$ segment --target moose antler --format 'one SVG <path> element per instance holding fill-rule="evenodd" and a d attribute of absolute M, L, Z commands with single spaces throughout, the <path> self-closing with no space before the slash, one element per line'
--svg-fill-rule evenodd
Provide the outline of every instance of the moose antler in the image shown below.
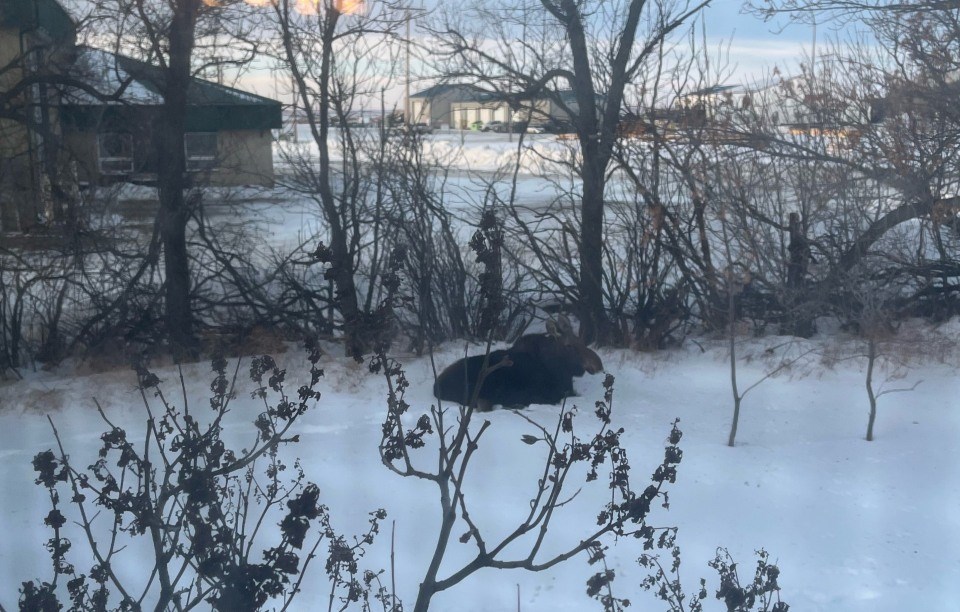
<path fill-rule="evenodd" d="M 564 315 L 560 314 L 555 318 L 548 319 L 546 322 L 546 331 L 547 335 L 567 344 L 571 339 L 579 337 L 574 332 L 570 320 Z"/>

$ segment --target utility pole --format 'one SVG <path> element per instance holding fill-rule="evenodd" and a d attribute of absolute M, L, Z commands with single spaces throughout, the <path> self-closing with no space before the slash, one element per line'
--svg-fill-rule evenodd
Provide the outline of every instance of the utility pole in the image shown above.
<path fill-rule="evenodd" d="M 298 134 L 298 114 L 297 85 L 295 77 L 291 75 L 292 99 L 293 104 L 292 111 L 293 137 L 293 143 L 299 143 Z"/>
<path fill-rule="evenodd" d="M 817 50 L 817 28 L 816 15 L 814 12 L 812 15 L 813 20 L 812 27 L 812 49 L 811 72 L 811 85 L 815 80 L 815 76 L 817 57 L 816 58 Z"/>
<path fill-rule="evenodd" d="M 812 44 L 809 91 L 814 104 L 813 113 L 813 119 L 822 125 L 825 121 L 823 106 L 820 102 L 820 97 L 821 93 L 817 85 L 816 76 L 817 52 L 817 28 L 816 15 L 813 13 L 812 34 Z"/>
<path fill-rule="evenodd" d="M 405 52 L 405 93 L 404 120 L 408 127 L 412 124 L 411 118 L 410 97 L 410 82 L 411 60 L 410 43 L 411 45 L 411 28 L 412 12 L 408 6 L 406 13 L 406 29 Z"/>

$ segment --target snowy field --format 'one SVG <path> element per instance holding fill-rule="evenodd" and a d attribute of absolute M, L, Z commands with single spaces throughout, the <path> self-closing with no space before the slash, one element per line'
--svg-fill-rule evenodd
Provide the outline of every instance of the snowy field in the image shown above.
<path fill-rule="evenodd" d="M 557 164 L 572 162 L 579 155 L 579 148 L 575 139 L 561 138 L 551 134 L 507 134 L 487 132 L 452 130 L 440 130 L 420 136 L 424 159 L 445 168 L 454 168 L 464 172 L 487 173 L 512 172 L 519 160 L 521 174 L 551 175 L 563 172 L 563 167 Z M 275 147 L 278 168 L 282 172 L 285 164 L 284 153 L 318 157 L 317 146 L 312 140 L 309 130 L 306 125 L 299 125 L 298 142 L 288 141 L 277 143 Z M 367 128 L 354 131 L 354 136 L 361 143 L 377 143 L 379 138 L 377 128 Z M 336 129 L 332 129 L 329 141 L 332 159 L 339 159 L 342 155 Z"/>
<path fill-rule="evenodd" d="M 763 382 L 746 397 L 736 448 L 725 446 L 732 411 L 728 368 L 722 343 L 703 340 L 680 349 L 654 354 L 600 350 L 607 371 L 617 376 L 613 424 L 622 426 L 635 480 L 645 477 L 658 464 L 672 419 L 681 418 L 683 459 L 668 511 L 657 508 L 649 524 L 678 526 L 686 589 L 694 591 L 701 575 L 715 589 L 716 577 L 706 565 L 718 546 L 726 546 L 743 568 L 753 567 L 753 550 L 764 547 L 782 569 L 783 597 L 794 609 L 863 612 L 955 609 L 960 597 L 960 467 L 955 454 L 960 437 L 959 384 L 955 368 L 936 363 L 919 364 L 893 385 L 921 384 L 913 391 L 881 397 L 876 442 L 863 441 L 867 406 L 861 365 L 850 360 L 830 369 L 819 363 Z M 308 478 L 318 483 L 340 532 L 361 533 L 368 512 L 383 506 L 388 512 L 387 528 L 364 561 L 368 568 L 389 568 L 389 524 L 395 520 L 398 593 L 410 607 L 436 537 L 438 502 L 433 485 L 398 478 L 380 464 L 376 448 L 385 411 L 385 382 L 346 359 L 330 355 L 324 359 L 323 399 L 300 423 L 301 443 L 292 451 L 302 458 Z M 95 412 L 95 397 L 116 424 L 141 432 L 146 417 L 130 370 L 87 373 L 66 364 L 54 371 L 30 373 L 23 381 L 0 388 L 0 427 L 3 545 L 0 572 L 6 586 L 0 602 L 9 609 L 15 606 L 14 587 L 22 580 L 48 576 L 49 562 L 42 545 L 49 534 L 41 525 L 48 508 L 44 490 L 32 484 L 31 456 L 54 444 L 46 416 L 52 416 L 73 459 L 83 466 L 93 461 L 104 426 Z M 521 443 L 520 436 L 537 432 L 510 410 L 483 414 L 492 423 L 474 463 L 468 493 L 475 520 L 492 533 L 505 533 L 523 512 L 534 488 L 540 459 L 536 448 Z M 584 610 L 600 608 L 585 597 L 585 580 L 593 570 L 580 557 L 543 574 L 484 571 L 435 599 L 434 610 L 474 612 L 515 609 L 518 585 L 523 610 Z M 547 548 L 557 550 L 589 532 L 607 490 L 595 482 L 562 515 Z M 641 552 L 634 541 L 624 541 L 610 548 L 610 566 L 617 571 L 616 594 L 634 601 L 639 609 L 661 609 L 638 585 L 644 574 L 634 562 Z M 432 380 L 429 359 L 406 357 L 412 419 L 430 406 Z M 250 437 L 258 405 L 239 392 L 229 430 L 239 444 Z M 193 406 L 202 406 L 208 394 L 210 366 L 194 363 L 184 369 Z M 325 577 L 317 564 L 296 609 L 312 610 L 327 596 Z M 578 380 L 578 404 L 588 410 L 602 394 L 599 375 Z M 294 349 L 281 356 L 292 383 L 306 376 L 306 360 Z M 741 380 L 747 384 L 761 377 L 767 368 L 762 359 L 742 366 Z M 555 417 L 556 407 L 533 406 L 524 413 L 548 427 Z M 158 369 L 169 395 L 178 397 L 176 369 Z M 452 362 L 463 347 L 449 346 L 436 356 L 439 364 Z M 744 342 L 744 354 L 756 354 L 776 339 Z M 472 544 L 453 543 L 453 560 L 472 553 Z M 121 556 L 128 571 L 140 566 L 132 551 Z M 713 600 L 706 609 L 723 609 Z"/>
<path fill-rule="evenodd" d="M 725 446 L 732 413 L 728 356 L 722 339 L 697 337 L 680 348 L 653 354 L 600 349 L 606 371 L 615 376 L 614 425 L 622 427 L 636 489 L 661 461 L 664 442 L 675 417 L 684 433 L 678 480 L 670 489 L 670 510 L 656 508 L 648 522 L 654 526 L 678 526 L 684 587 L 693 594 L 704 576 L 711 593 L 706 610 L 724 609 L 712 596 L 717 576 L 706 564 L 723 545 L 740 564 L 743 578 L 752 573 L 755 549 L 765 548 L 781 570 L 782 596 L 794 611 L 885 612 L 960 610 L 960 388 L 956 351 L 929 351 L 912 343 L 901 348 L 911 361 L 886 388 L 910 387 L 922 380 L 914 390 L 880 397 L 875 442 L 866 442 L 867 405 L 863 359 L 830 360 L 858 350 L 855 339 L 823 335 L 803 346 L 812 349 L 807 362 L 760 383 L 744 400 L 736 448 Z M 433 485 L 398 477 L 381 465 L 377 451 L 385 410 L 385 382 L 328 347 L 320 402 L 297 425 L 301 440 L 290 452 L 300 457 L 308 479 L 317 483 L 339 533 L 360 534 L 366 527 L 367 513 L 383 506 L 389 514 L 383 530 L 363 562 L 365 569 L 390 569 L 390 529 L 395 523 L 397 592 L 410 610 L 437 536 L 439 505 Z M 95 399 L 113 421 L 136 438 L 147 418 L 132 371 L 70 361 L 50 370 L 23 371 L 24 380 L 0 382 L 0 607 L 16 610 L 17 588 L 23 580 L 50 579 L 50 560 L 43 546 L 51 534 L 42 524 L 50 506 L 44 490 L 35 485 L 31 460 L 37 452 L 55 447 L 47 416 L 52 417 L 76 465 L 93 463 L 105 425 L 96 413 Z M 492 422 L 472 465 L 467 487 L 474 520 L 491 534 L 507 532 L 526 511 L 540 468 L 539 448 L 521 443 L 521 436 L 537 432 L 512 411 L 498 410 L 480 416 Z M 597 570 L 579 557 L 541 574 L 484 570 L 434 600 L 431 610 L 469 612 L 516 611 L 518 594 L 523 612 L 601 610 L 585 596 L 585 579 Z M 459 168 L 495 173 L 515 146 L 505 135 L 467 134 L 438 134 L 427 139 L 459 155 Z M 562 509 L 544 552 L 562 550 L 591 532 L 608 491 L 602 481 L 585 486 L 575 502 Z M 666 609 L 638 586 L 646 573 L 635 562 L 642 552 L 634 541 L 610 542 L 608 565 L 618 573 L 614 592 L 640 610 Z M 261 216 L 264 229 L 275 246 L 296 242 L 297 228 L 316 218 L 302 203 L 252 201 L 242 205 Z M 411 422 L 430 407 L 433 376 L 429 358 L 399 354 L 407 369 Z M 741 389 L 762 378 L 775 364 L 764 353 L 785 338 L 744 339 L 739 343 Z M 249 399 L 249 381 L 237 394 L 226 435 L 239 447 L 249 444 L 260 405 Z M 294 608 L 305 611 L 326 609 L 328 587 L 321 563 L 314 564 Z M 212 375 L 208 363 L 196 363 L 183 368 L 191 406 L 205 406 Z M 303 352 L 292 346 L 278 358 L 287 369 L 290 389 L 309 374 Z M 577 380 L 584 421 L 602 392 L 600 375 Z M 545 180 L 524 176 L 520 196 L 531 202 L 551 197 Z M 121 554 L 120 572 L 142 574 L 145 562 L 133 547 Z M 557 407 L 532 405 L 523 414 L 548 427 L 556 420 Z M 455 539 L 441 578 L 475 551 Z M 960 335 L 960 320 L 923 331 L 953 344 Z M 170 396 L 179 398 L 177 369 L 155 368 Z M 462 355 L 463 347 L 450 344 L 434 356 L 440 368 Z M 73 533 L 73 563 L 87 572 L 82 538 Z M 564 151 L 567 145 L 539 135 L 541 146 Z M 915 337 L 919 324 L 904 331 L 904 339 Z M 461 177 L 465 194 L 474 179 Z M 430 462 L 429 449 L 423 449 L 421 461 Z"/>

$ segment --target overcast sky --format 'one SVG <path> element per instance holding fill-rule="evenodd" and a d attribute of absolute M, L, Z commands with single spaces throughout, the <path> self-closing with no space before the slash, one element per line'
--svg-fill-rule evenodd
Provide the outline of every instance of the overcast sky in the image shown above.
<path fill-rule="evenodd" d="M 764 77 L 775 65 L 785 74 L 796 74 L 798 64 L 803 54 L 810 51 L 813 39 L 812 27 L 804 24 L 789 24 L 783 18 L 770 22 L 764 22 L 753 14 L 746 13 L 742 10 L 743 0 L 713 0 L 710 6 L 706 8 L 703 17 L 708 33 L 708 42 L 715 50 L 723 43 L 725 50 L 729 43 L 729 62 L 735 66 L 734 79 L 748 81 Z M 818 35 L 821 39 L 829 33 L 822 27 Z"/>
<path fill-rule="evenodd" d="M 789 24 L 783 17 L 771 22 L 764 22 L 752 14 L 742 13 L 742 0 L 715 0 L 706 10 L 704 17 L 710 38 L 716 41 L 724 40 L 730 42 L 730 61 L 737 66 L 736 75 L 746 80 L 763 77 L 776 65 L 785 74 L 795 73 L 801 57 L 809 53 L 813 42 L 813 30 L 808 24 Z M 829 28 L 821 27 L 818 37 L 822 43 L 830 33 Z"/>
<path fill-rule="evenodd" d="M 743 0 L 714 0 L 697 22 L 706 25 L 707 43 L 715 57 L 722 48 L 724 54 L 723 63 L 729 65 L 727 84 L 743 83 L 747 84 L 762 80 L 776 67 L 785 75 L 797 74 L 799 62 L 804 54 L 809 54 L 813 39 L 811 27 L 803 24 L 787 24 L 784 19 L 772 22 L 764 22 L 757 17 L 742 10 Z M 262 71 L 246 75 L 238 85 L 263 95 L 287 101 L 288 97 L 283 91 L 286 87 L 281 83 L 279 92 L 276 78 Z M 389 99 L 401 95 L 402 86 L 397 84 L 388 95 Z M 821 26 L 818 36 L 823 42 L 830 33 L 828 28 Z M 426 83 L 418 83 L 412 88 L 421 90 Z"/>

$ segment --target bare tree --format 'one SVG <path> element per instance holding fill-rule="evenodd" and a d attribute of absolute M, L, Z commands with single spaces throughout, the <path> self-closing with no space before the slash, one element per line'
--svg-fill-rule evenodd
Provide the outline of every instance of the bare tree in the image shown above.
<path fill-rule="evenodd" d="M 508 534 L 493 539 L 479 527 L 480 522 L 471 513 L 468 494 L 469 466 L 490 421 L 475 425 L 476 410 L 469 406 L 456 409 L 434 406 L 411 427 L 404 425 L 409 406 L 402 397 L 408 384 L 400 364 L 381 355 L 373 363 L 386 377 L 389 389 L 388 408 L 380 449 L 383 464 L 398 475 L 432 482 L 438 486 L 441 518 L 437 540 L 413 607 L 416 612 L 427 612 L 432 598 L 482 569 L 544 571 L 585 552 L 592 564 L 602 560 L 605 538 L 629 536 L 642 539 L 647 550 L 662 545 L 671 529 L 654 528 L 645 523 L 656 499 L 667 496 L 664 487 L 674 481 L 682 454 L 677 445 L 682 435 L 674 423 L 662 463 L 656 469 L 651 484 L 640 493 L 631 487 L 626 452 L 619 446 L 622 430 L 611 427 L 613 377 L 608 375 L 604 400 L 596 402 L 597 430 L 592 436 L 583 439 L 575 433 L 575 409 L 562 407 L 555 425 L 547 427 L 525 417 L 536 433 L 523 436 L 523 443 L 545 447 L 541 476 L 532 490 L 528 511 Z M 597 524 L 574 543 L 560 546 L 560 552 L 544 553 L 546 541 L 554 539 L 553 521 L 575 493 L 564 493 L 568 478 L 575 477 L 578 463 L 588 470 L 584 481 L 598 480 L 598 467 L 609 459 L 609 500 L 600 511 Z M 473 557 L 443 576 L 444 562 L 453 545 L 454 529 L 460 526 L 464 531 L 458 542 L 476 549 Z M 436 440 L 438 456 L 422 465 L 415 452 L 431 438 Z M 603 571 L 588 582 L 588 594 L 594 581 L 603 582 Z"/>
<path fill-rule="evenodd" d="M 855 348 L 846 355 L 835 356 L 827 353 L 827 364 L 844 359 L 852 359 L 865 364 L 864 386 L 868 402 L 868 414 L 865 441 L 873 441 L 879 398 L 888 394 L 914 390 L 923 380 L 916 380 L 912 385 L 892 386 L 893 382 L 906 376 L 910 362 L 931 359 L 943 360 L 945 355 L 950 353 L 955 343 L 947 341 L 935 334 L 900 333 L 896 305 L 904 291 L 903 279 L 891 272 L 897 266 L 884 266 L 884 255 L 871 255 L 864 264 L 856 267 L 845 276 L 845 289 L 842 304 L 844 318 L 858 336 L 853 344 Z"/>
<path fill-rule="evenodd" d="M 919 11 L 955 10 L 957 5 L 950 0 L 919 0 L 915 2 L 901 2 L 889 0 L 777 0 L 761 4 L 748 2 L 748 7 L 768 20 L 782 14 L 793 20 L 805 22 L 815 21 L 818 17 L 831 19 L 846 20 L 865 18 L 871 19 L 914 14 Z"/>
<path fill-rule="evenodd" d="M 97 2 L 94 11 L 94 32 L 101 38 L 113 37 L 115 50 L 160 66 L 160 77 L 154 85 L 164 100 L 153 130 L 158 158 L 162 160 L 158 167 L 159 212 L 156 220 L 163 249 L 164 273 L 164 326 L 174 352 L 195 351 L 194 316 L 191 307 L 190 264 L 186 234 L 192 208 L 197 204 L 187 196 L 191 182 L 187 173 L 184 144 L 189 91 L 192 78 L 208 69 L 210 63 L 242 65 L 251 60 L 257 50 L 256 29 L 246 5 L 238 0 L 216 3 L 199 0 L 174 0 L 170 3 L 151 0 L 122 0 L 118 2 Z M 218 51 L 224 44 L 223 36 L 229 37 L 232 53 L 227 59 Z"/>
<path fill-rule="evenodd" d="M 911 299 L 926 312 L 949 313 L 949 296 L 956 292 L 957 248 L 955 236 L 960 204 L 955 195 L 960 179 L 957 153 L 960 146 L 960 115 L 954 102 L 960 84 L 956 78 L 960 67 L 960 32 L 954 6 L 939 2 L 897 3 L 868 3 L 827 0 L 822 2 L 793 1 L 772 3 L 755 9 L 770 17 L 783 13 L 795 19 L 861 19 L 877 42 L 857 40 L 833 43 L 824 57 L 810 59 L 789 95 L 807 125 L 835 133 L 833 147 L 817 151 L 808 146 L 809 140 L 787 142 L 776 136 L 767 140 L 769 153 L 818 162 L 838 175 L 844 171 L 859 193 L 854 200 L 820 198 L 831 208 L 849 210 L 849 214 L 835 215 L 836 221 L 820 224 L 816 218 L 801 218 L 802 225 L 813 232 L 807 239 L 832 271 L 818 285 L 827 289 L 840 287 L 842 280 L 872 253 L 888 249 L 888 236 L 899 227 L 918 226 L 912 255 L 902 260 L 901 272 L 918 283 Z"/>
<path fill-rule="evenodd" d="M 370 351 L 373 341 L 365 331 L 377 294 L 377 272 L 390 254 L 390 238 L 384 231 L 382 206 L 388 195 L 382 170 L 386 148 L 386 133 L 371 143 L 372 134 L 349 127 L 362 100 L 378 100 L 391 77 L 398 55 L 397 36 L 410 14 L 398 2 L 378 2 L 366 12 L 357 12 L 355 3 L 323 0 L 304 10 L 288 0 L 280 0 L 266 9 L 279 35 L 279 46 L 274 51 L 284 69 L 292 75 L 296 105 L 302 110 L 313 142 L 320 153 L 317 159 L 296 159 L 297 176 L 293 187 L 316 200 L 328 234 L 315 249 L 316 259 L 328 265 L 326 275 L 335 286 L 335 301 L 341 315 L 347 353 L 358 356 Z M 366 285 L 357 279 L 365 255 L 370 268 Z M 332 140 L 339 145 L 341 160 L 334 159 Z"/>
<path fill-rule="evenodd" d="M 581 333 L 586 341 L 612 342 L 615 336 L 604 302 L 604 241 L 606 188 L 627 87 L 642 75 L 648 61 L 658 61 L 660 45 L 709 2 L 648 3 L 642 0 L 607 3 L 580 3 L 569 0 L 544 0 L 519 4 L 477 3 L 444 13 L 431 29 L 437 43 L 438 63 L 447 79 L 470 80 L 518 108 L 533 98 L 548 99 L 566 112 L 576 133 L 581 155 L 578 170 L 583 185 L 578 195 L 580 219 L 578 241 L 579 271 L 578 284 Z M 530 44 L 539 37 L 547 43 Z"/>

